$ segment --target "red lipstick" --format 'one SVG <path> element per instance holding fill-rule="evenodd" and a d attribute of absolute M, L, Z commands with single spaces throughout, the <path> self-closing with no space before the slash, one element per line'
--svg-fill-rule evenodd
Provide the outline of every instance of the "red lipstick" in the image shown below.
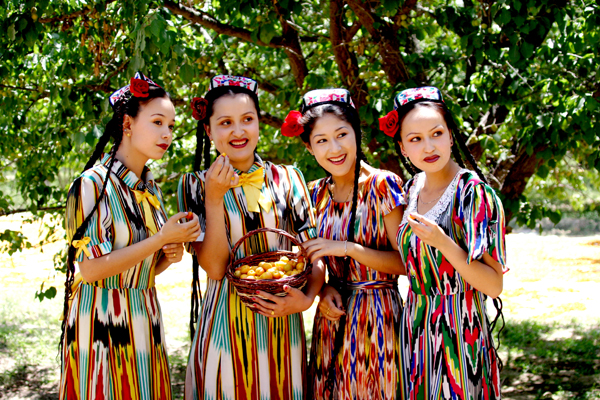
<path fill-rule="evenodd" d="M 432 156 L 424 158 L 424 161 L 428 163 L 433 163 L 437 161 L 440 157 L 441 156 L 436 155 L 434 156 Z"/>
<path fill-rule="evenodd" d="M 161 144 L 156 145 L 164 150 L 167 150 L 169 146 L 169 144 L 163 143 Z"/>

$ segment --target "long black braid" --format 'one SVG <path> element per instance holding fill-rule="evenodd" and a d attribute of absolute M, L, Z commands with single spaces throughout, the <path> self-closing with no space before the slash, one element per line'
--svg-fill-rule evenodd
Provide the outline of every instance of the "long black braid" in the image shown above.
<path fill-rule="evenodd" d="M 207 103 L 205 117 L 197 122 L 196 135 L 197 146 L 195 152 L 194 171 L 200 171 L 202 159 L 204 160 L 204 170 L 208 170 L 211 165 L 211 157 L 210 153 L 211 147 L 211 142 L 205 127 L 210 125 L 210 118 L 214 112 L 214 104 L 216 100 L 223 96 L 234 96 L 238 94 L 246 94 L 251 98 L 256 108 L 257 116 L 260 119 L 260 108 L 257 94 L 243 87 L 233 86 L 222 86 L 213 89 L 208 92 L 205 97 Z M 189 324 L 191 340 L 193 340 L 195 333 L 195 326 L 198 320 L 199 312 L 200 287 L 199 272 L 200 267 L 196 257 L 193 257 L 193 273 L 191 303 L 190 320 Z M 200 210 L 190 210 L 197 214 Z"/>
<path fill-rule="evenodd" d="M 326 114 L 332 114 L 344 121 L 349 122 L 355 133 L 356 147 L 357 151 L 354 169 L 354 177 L 350 219 L 348 227 L 347 242 L 354 242 L 356 228 L 355 230 L 358 199 L 358 190 L 361 167 L 362 162 L 366 163 L 366 158 L 362 150 L 362 133 L 358 114 L 354 108 L 350 106 L 344 106 L 336 104 L 324 104 L 308 109 L 299 121 L 304 127 L 304 131 L 300 136 L 305 143 L 310 143 L 310 135 L 318 118 Z M 337 361 L 338 355 L 343 346 L 346 323 L 346 314 L 343 314 L 338 321 L 338 328 L 336 332 L 334 347 L 330 364 L 327 373 L 325 385 L 332 396 L 336 380 L 336 373 L 343 374 L 342 370 L 337 368 Z M 342 304 L 346 307 L 351 292 L 347 289 L 346 284 L 349 279 L 351 259 L 347 256 L 344 260 L 344 268 L 342 272 L 342 279 L 339 285 L 335 285 L 342 298 Z M 328 173 L 328 180 L 332 180 L 332 176 Z"/>
<path fill-rule="evenodd" d="M 401 161 L 405 168 L 414 175 L 418 170 L 407 158 L 402 155 L 400 146 L 401 136 L 400 134 L 402 122 L 408 113 L 416 107 L 427 107 L 435 109 L 442 115 L 451 134 L 454 139 L 451 150 L 457 163 L 463 168 L 465 168 L 464 162 L 462 157 L 465 156 L 471 166 L 476 172 L 481 180 L 488 185 L 488 182 L 473 156 L 466 145 L 464 137 L 459 130 L 457 125 L 450 111 L 445 103 L 424 101 L 407 104 L 398 110 L 398 129 L 394 137 L 394 142 L 396 150 Z M 505 326 L 505 319 L 502 311 L 503 307 L 501 297 L 492 299 L 496 314 L 490 325 L 490 332 L 493 332 L 500 317 L 502 321 L 502 325 L 497 334 L 497 342 L 494 348 L 500 371 L 503 369 L 503 363 L 498 354 L 498 350 L 500 346 L 500 335 Z"/>
<path fill-rule="evenodd" d="M 87 162 L 82 173 L 91 168 L 98 161 L 106 146 L 112 137 L 114 143 L 109 153 L 111 158 L 109 164 L 106 168 L 107 172 L 103 182 L 103 186 L 91 212 L 87 215 L 82 223 L 76 230 L 69 244 L 67 255 L 67 267 L 65 283 L 65 293 L 63 309 L 63 319 L 61 325 L 61 333 L 59 345 L 59 354 L 62 354 L 68 324 L 69 302 L 72 296 L 72 286 L 74 282 L 75 270 L 74 264 L 77 252 L 77 248 L 72 245 L 74 241 L 82 239 L 89 224 L 92 218 L 106 194 L 106 189 L 110 175 L 116 159 L 116 154 L 119 148 L 123 138 L 123 120 L 125 115 L 129 115 L 134 119 L 137 115 L 141 105 L 147 104 L 151 99 L 169 96 L 161 87 L 150 86 L 148 98 L 141 98 L 131 97 L 124 103 L 119 103 L 115 106 L 113 115 L 111 119 L 107 124 L 104 131 L 97 144 L 90 158 Z M 81 182 L 81 176 L 74 181 L 70 192 L 73 196 L 68 202 L 78 202 L 78 198 L 80 194 Z"/>

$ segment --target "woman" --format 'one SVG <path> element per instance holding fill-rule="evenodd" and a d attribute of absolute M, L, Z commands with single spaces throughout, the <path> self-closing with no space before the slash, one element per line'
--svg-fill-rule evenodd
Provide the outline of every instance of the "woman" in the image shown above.
<path fill-rule="evenodd" d="M 499 366 L 501 362 L 493 345 L 492 331 L 485 308 L 486 296 L 497 298 L 503 289 L 503 273 L 507 271 L 505 259 L 505 232 L 503 207 L 493 189 L 487 185 L 480 170 L 464 143 L 450 112 L 437 88 L 422 87 L 404 90 L 395 97 L 394 110 L 379 121 L 385 133 L 394 137 L 398 153 L 410 161 L 403 160 L 409 171 L 420 170 L 405 186 L 408 198 L 408 204 L 397 235 L 398 246 L 409 275 L 410 286 L 402 320 L 401 343 L 403 354 L 403 399 L 500 399 Z M 467 156 L 476 173 L 464 168 L 461 151 Z"/>
<path fill-rule="evenodd" d="M 68 193 L 66 214 L 69 248 L 64 313 L 61 338 L 62 360 L 60 399 L 134 398 L 151 400 L 171 398 L 171 387 L 161 314 L 153 278 L 183 257 L 183 242 L 195 240 L 200 232 L 197 218 L 190 216 L 191 222 L 178 223 L 186 214 L 181 212 L 167 220 L 162 194 L 145 164 L 150 159 L 161 159 L 171 143 L 175 114 L 173 105 L 166 91 L 138 72 L 129 84 L 114 93 L 109 98 L 114 113 L 83 172 L 73 183 Z M 93 166 L 112 137 L 114 144 L 109 154 L 102 156 L 99 165 Z M 80 274 L 74 275 L 74 260 L 78 263 Z"/>
<path fill-rule="evenodd" d="M 402 218 L 404 201 L 401 179 L 393 173 L 374 168 L 367 164 L 362 153 L 360 121 L 348 91 L 342 88 L 309 91 L 304 97 L 300 113 L 296 111 L 291 112 L 283 125 L 282 133 L 287 136 L 300 135 L 308 150 L 327 173 L 328 177 L 308 184 L 317 212 L 317 238 L 306 242 L 304 246 L 311 258 L 326 257 L 329 277 L 328 284 L 323 288 L 313 328 L 309 375 L 313 399 L 397 399 L 400 380 L 399 325 L 402 303 L 397 286 L 397 275 L 405 273 L 395 242 L 395 233 Z"/>
<path fill-rule="evenodd" d="M 264 162 L 255 152 L 259 137 L 259 107 L 256 82 L 246 77 L 221 75 L 213 78 L 205 99 L 193 99 L 194 115 L 198 120 L 198 129 L 212 141 L 220 155 L 208 170 L 185 174 L 179 184 L 179 205 L 181 211 L 191 211 L 199 217 L 202 235 L 188 248 L 208 275 L 207 287 L 191 349 L 186 382 L 186 397 L 197 399 L 304 399 L 306 347 L 301 312 L 309 308 L 322 285 L 324 274 L 322 264 L 316 262 L 304 292 L 285 285 L 286 297 L 277 297 L 261 291 L 256 293 L 268 300 L 256 298 L 257 304 L 253 309 L 246 307 L 224 274 L 232 256 L 238 259 L 247 255 L 280 249 L 292 249 L 289 241 L 274 233 L 262 233 L 251 237 L 235 254 L 231 254 L 232 246 L 247 233 L 260 227 L 270 227 L 288 231 L 301 242 L 315 238 L 315 222 L 308 192 L 301 173 L 296 168 Z M 208 155 L 205 151 L 205 166 L 209 165 Z"/>

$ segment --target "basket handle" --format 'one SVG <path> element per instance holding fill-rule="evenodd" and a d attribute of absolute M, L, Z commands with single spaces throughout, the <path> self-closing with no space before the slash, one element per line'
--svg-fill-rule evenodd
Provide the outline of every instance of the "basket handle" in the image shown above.
<path fill-rule="evenodd" d="M 258 228 L 247 233 L 238 240 L 235 245 L 232 251 L 234 256 L 239 248 L 247 238 L 256 234 L 266 232 L 270 232 L 279 234 L 286 237 L 291 240 L 294 245 L 298 246 L 300 250 L 300 254 L 306 259 L 307 259 L 306 251 L 305 250 L 297 239 L 286 231 L 280 229 L 266 227 Z M 233 258 L 232 256 L 231 263 L 234 262 Z"/>

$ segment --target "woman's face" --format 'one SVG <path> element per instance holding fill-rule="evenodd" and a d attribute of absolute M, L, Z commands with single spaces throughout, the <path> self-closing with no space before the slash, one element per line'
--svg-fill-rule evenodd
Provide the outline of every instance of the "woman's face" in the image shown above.
<path fill-rule="evenodd" d="M 247 171 L 252 165 L 254 161 L 254 152 L 257 146 L 259 135 L 259 121 L 257 111 L 254 103 L 250 96 L 245 94 L 236 94 L 234 95 L 225 95 L 217 99 L 213 105 L 213 113 L 209 121 L 210 125 L 205 127 L 207 133 L 219 152 L 227 154 L 229 158 L 231 165 L 240 170 Z"/>
<path fill-rule="evenodd" d="M 138 156 L 146 160 L 151 159 L 161 159 L 172 142 L 173 135 L 172 135 L 175 122 L 175 110 L 173 104 L 170 99 L 166 97 L 152 99 L 147 103 L 140 106 L 137 116 L 134 119 L 127 115 L 123 127 L 130 129 L 130 135 L 123 138 L 124 139 L 130 140 L 130 150 L 132 156 Z"/>
<path fill-rule="evenodd" d="M 357 149 L 355 132 L 350 123 L 341 119 L 333 114 L 327 113 L 317 119 L 310 135 L 310 142 L 307 146 L 308 150 L 314 155 L 319 165 L 329 172 L 333 177 L 340 177 L 353 174 L 356 160 Z"/>
<path fill-rule="evenodd" d="M 451 134 L 443 117 L 438 110 L 428 107 L 418 106 L 406 114 L 401 126 L 401 149 L 414 165 L 425 172 L 437 172 L 443 169 L 449 162 L 451 154 L 452 139 Z"/>

